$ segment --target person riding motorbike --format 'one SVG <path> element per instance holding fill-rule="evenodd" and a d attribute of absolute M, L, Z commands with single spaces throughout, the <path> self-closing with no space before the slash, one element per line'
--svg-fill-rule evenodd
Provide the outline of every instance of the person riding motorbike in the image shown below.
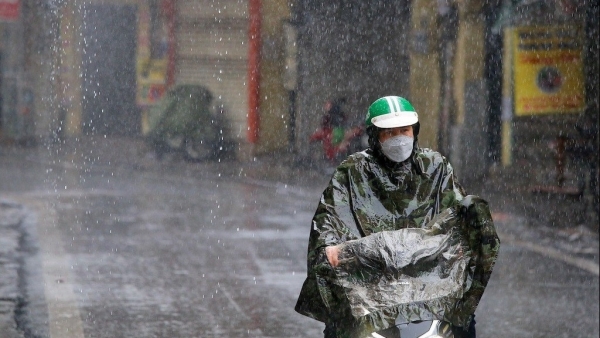
<path fill-rule="evenodd" d="M 307 275 L 295 308 L 297 312 L 325 323 L 325 337 L 365 337 L 401 324 L 426 320 L 439 320 L 452 324 L 453 337 L 475 337 L 474 314 L 491 274 L 500 246 L 486 200 L 467 194 L 457 180 L 450 163 L 438 152 L 417 146 L 420 124 L 417 112 L 407 99 L 396 96 L 387 96 L 374 101 L 368 109 L 365 123 L 369 142 L 368 149 L 351 155 L 337 167 L 321 198 L 311 224 L 307 258 L 308 264 Z"/>
<path fill-rule="evenodd" d="M 321 141 L 323 149 L 323 155 L 328 161 L 333 162 L 348 155 L 351 142 L 363 134 L 363 128 L 360 126 L 347 126 L 347 117 L 342 107 L 346 101 L 344 97 L 326 101 L 324 109 L 325 113 L 322 118 L 320 128 L 315 131 L 310 137 L 309 142 L 314 142 Z"/>

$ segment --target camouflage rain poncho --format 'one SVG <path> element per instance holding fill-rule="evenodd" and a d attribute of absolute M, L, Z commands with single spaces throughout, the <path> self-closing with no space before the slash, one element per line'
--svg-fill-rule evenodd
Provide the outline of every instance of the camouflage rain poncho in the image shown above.
<path fill-rule="evenodd" d="M 443 156 L 431 150 L 416 148 L 410 160 L 399 164 L 391 162 L 370 150 L 352 155 L 338 167 L 322 196 L 312 222 L 308 250 L 308 274 L 296 306 L 296 311 L 334 327 L 337 337 L 363 337 L 369 333 L 390 327 L 395 324 L 418 320 L 437 319 L 445 320 L 457 326 L 467 327 L 487 284 L 498 252 L 499 242 L 486 201 L 474 196 L 467 196 L 455 180 L 452 168 Z M 335 269 L 330 265 L 325 254 L 325 247 L 341 244 L 340 263 Z"/>

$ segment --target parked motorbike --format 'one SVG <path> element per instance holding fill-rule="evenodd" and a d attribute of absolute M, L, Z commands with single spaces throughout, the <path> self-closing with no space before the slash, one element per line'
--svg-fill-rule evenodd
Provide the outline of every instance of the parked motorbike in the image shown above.
<path fill-rule="evenodd" d="M 147 135 L 147 142 L 154 151 L 157 157 L 161 159 L 165 153 L 181 153 L 186 161 L 196 161 L 220 158 L 233 150 L 233 143 L 229 136 L 224 109 L 222 105 L 214 102 L 212 93 L 206 88 L 201 85 L 179 85 L 168 91 L 158 104 L 149 111 L 149 123 L 150 129 Z"/>
<path fill-rule="evenodd" d="M 376 338 L 455 338 L 450 324 L 444 321 L 436 320 L 426 320 L 423 321 L 400 324 L 390 328 L 377 332 L 371 334 L 371 337 Z"/>

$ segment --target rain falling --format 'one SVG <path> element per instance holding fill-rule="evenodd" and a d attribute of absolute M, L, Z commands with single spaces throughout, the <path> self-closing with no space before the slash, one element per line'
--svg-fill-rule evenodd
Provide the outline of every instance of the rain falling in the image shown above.
<path fill-rule="evenodd" d="M 599 19 L 597 0 L 417 0 L 413 1 L 217 0 L 0 0 L 0 338 L 186 337 L 412 337 L 409 332 L 434 325 L 442 337 L 484 337 L 599 337 L 599 295 Z"/>

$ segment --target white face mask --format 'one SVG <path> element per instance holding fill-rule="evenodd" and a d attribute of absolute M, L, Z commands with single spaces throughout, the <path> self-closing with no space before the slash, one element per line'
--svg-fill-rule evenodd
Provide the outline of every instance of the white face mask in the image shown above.
<path fill-rule="evenodd" d="M 399 135 L 400 136 L 395 136 L 388 139 L 381 144 L 382 151 L 386 157 L 395 162 L 402 162 L 409 158 L 413 150 L 414 138 L 409 136 Z"/>

